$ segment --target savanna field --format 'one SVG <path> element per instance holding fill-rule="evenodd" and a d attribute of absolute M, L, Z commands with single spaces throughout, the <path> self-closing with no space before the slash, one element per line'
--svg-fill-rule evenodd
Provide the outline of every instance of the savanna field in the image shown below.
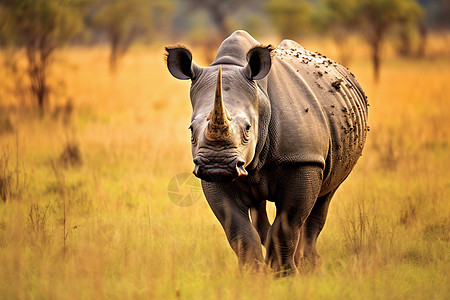
<path fill-rule="evenodd" d="M 179 206 L 168 194 L 168 184 L 176 175 L 191 172 L 193 168 L 190 146 L 190 121 L 189 82 L 176 80 L 167 71 L 163 57 L 163 46 L 136 46 L 125 56 L 115 76 L 108 73 L 107 48 L 69 47 L 58 53 L 51 76 L 52 96 L 48 112 L 42 117 L 32 110 L 20 108 L 21 91 L 15 88 L 15 83 L 23 79 L 0 68 L 0 181 L 4 198 L 0 203 L 0 299 L 350 299 L 450 299 L 450 118 L 449 99 L 450 67 L 449 38 L 435 37 L 430 42 L 428 54 L 425 58 L 398 58 L 387 49 L 378 84 L 373 81 L 370 62 L 365 50 L 357 51 L 349 67 L 368 94 L 370 130 L 364 152 L 355 169 L 337 192 L 331 203 L 328 219 L 317 245 L 323 265 L 315 271 L 304 269 L 299 276 L 279 279 L 269 274 L 256 274 L 239 270 L 235 255 L 229 246 L 221 227 L 202 196 L 190 206 Z M 336 53 L 330 42 L 317 40 L 299 41 L 308 49 L 336 58 Z M 209 63 L 193 48 L 194 59 L 203 66 Z M 179 192 L 184 195 L 192 191 L 184 185 Z M 274 218 L 274 207 L 269 205 L 269 217 Z M 7 53 L 1 53 L 1 61 L 8 60 Z"/>

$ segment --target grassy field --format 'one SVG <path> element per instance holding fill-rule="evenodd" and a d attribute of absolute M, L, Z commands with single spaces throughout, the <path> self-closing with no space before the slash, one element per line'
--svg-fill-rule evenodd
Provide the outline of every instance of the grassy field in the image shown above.
<path fill-rule="evenodd" d="M 190 149 L 189 123 L 191 111 L 188 95 L 189 83 L 173 79 L 165 68 L 161 48 L 134 48 L 125 58 L 118 74 L 110 77 L 107 66 L 107 48 L 70 48 L 58 56 L 52 78 L 53 94 L 51 111 L 41 119 L 31 112 L 11 108 L 9 104 L 18 101 L 13 78 L 0 68 L 0 185 L 7 202 L 0 202 L 0 299 L 265 299 L 450 299 L 450 113 L 449 109 L 450 55 L 433 55 L 427 58 L 408 60 L 389 56 L 383 65 L 380 83 L 372 82 L 369 62 L 363 55 L 352 62 L 351 69 L 369 95 L 370 130 L 364 154 L 356 168 L 333 198 L 327 222 L 318 242 L 324 265 L 318 270 L 290 278 L 276 279 L 271 275 L 240 272 L 234 255 L 218 222 L 202 197 L 193 205 L 186 207 L 175 205 L 167 195 L 169 181 L 178 174 L 191 172 L 193 167 Z M 314 50 L 333 56 L 318 45 Z M 274 209 L 269 206 L 269 214 L 273 219 Z"/>

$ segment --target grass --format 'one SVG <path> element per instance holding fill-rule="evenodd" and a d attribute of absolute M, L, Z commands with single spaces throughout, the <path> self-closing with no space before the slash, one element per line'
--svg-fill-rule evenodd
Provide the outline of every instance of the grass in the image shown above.
<path fill-rule="evenodd" d="M 40 119 L 27 112 L 9 108 L 16 98 L 10 90 L 0 88 L 2 100 L 0 140 L 3 156 L 0 166 L 0 180 L 9 179 L 7 201 L 0 203 L 0 293 L 2 299 L 171 299 L 293 299 L 301 297 L 319 299 L 444 299 L 450 297 L 450 204 L 450 117 L 447 85 L 450 79 L 450 55 L 412 60 L 405 60 L 389 56 L 383 65 L 380 84 L 373 84 L 367 59 L 358 56 L 351 67 L 369 96 L 371 129 L 363 156 L 355 169 L 335 195 L 324 230 L 318 241 L 318 249 L 324 259 L 321 269 L 292 278 L 276 279 L 270 275 L 239 272 L 236 257 L 227 243 L 222 229 L 203 198 L 190 207 L 181 207 L 173 204 L 167 194 L 167 185 L 175 175 L 192 171 L 188 125 L 190 117 L 189 84 L 172 78 L 165 67 L 160 49 L 137 47 L 126 57 L 118 75 L 108 76 L 106 48 L 69 48 L 58 58 L 53 75 L 54 95 L 51 111 L 63 111 L 69 101 L 74 108 L 66 114 L 51 113 Z M 71 165 L 69 147 L 81 158 Z M 0 78 L 11 86 L 5 70 L 0 68 Z M 313 49 L 333 57 L 319 46 Z M 273 216 L 273 206 L 268 213 Z"/>

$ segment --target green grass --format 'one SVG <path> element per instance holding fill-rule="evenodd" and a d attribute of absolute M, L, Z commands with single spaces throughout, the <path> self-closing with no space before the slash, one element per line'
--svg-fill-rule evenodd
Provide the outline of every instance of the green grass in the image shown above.
<path fill-rule="evenodd" d="M 1 108 L 1 118 L 9 119 L 14 129 L 0 132 L 0 150 L 9 155 L 8 164 L 0 164 L 0 170 L 11 175 L 11 195 L 0 207 L 0 294 L 2 299 L 251 299 L 445 299 L 450 297 L 450 155 L 450 118 L 447 86 L 450 79 L 450 58 L 406 61 L 390 57 L 383 65 L 381 83 L 374 84 L 366 61 L 356 60 L 351 68 L 369 95 L 371 129 L 363 156 L 354 171 L 338 191 L 332 202 L 327 222 L 318 242 L 318 248 L 323 260 L 322 268 L 314 272 L 305 271 L 297 277 L 277 279 L 270 275 L 239 271 L 236 257 L 226 241 L 225 235 L 203 197 L 191 207 L 178 207 L 167 196 L 167 186 L 172 177 L 192 170 L 188 125 L 190 117 L 189 83 L 174 80 L 165 69 L 161 53 L 143 48 L 130 53 L 116 77 L 107 74 L 106 49 L 69 49 L 66 54 L 67 66 L 56 66 L 55 76 L 65 76 L 67 88 L 52 102 L 63 104 L 70 95 L 76 108 L 65 126 L 60 117 L 45 116 L 42 120 L 29 113 Z M 82 165 L 64 168 L 59 158 L 68 142 L 76 143 L 81 153 Z M 1 90 L 5 103 L 15 101 L 8 91 Z M 0 78 L 9 79 L 3 69 Z"/>

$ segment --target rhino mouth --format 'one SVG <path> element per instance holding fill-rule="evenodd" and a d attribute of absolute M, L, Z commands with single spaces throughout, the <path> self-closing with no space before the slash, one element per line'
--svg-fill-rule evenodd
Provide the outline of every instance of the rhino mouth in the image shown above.
<path fill-rule="evenodd" d="M 244 166 L 246 161 L 239 157 L 223 158 L 217 157 L 211 158 L 207 158 L 199 156 L 194 159 L 195 166 L 193 174 L 197 177 L 208 182 L 230 182 L 242 176 L 247 176 L 248 174 Z"/>

